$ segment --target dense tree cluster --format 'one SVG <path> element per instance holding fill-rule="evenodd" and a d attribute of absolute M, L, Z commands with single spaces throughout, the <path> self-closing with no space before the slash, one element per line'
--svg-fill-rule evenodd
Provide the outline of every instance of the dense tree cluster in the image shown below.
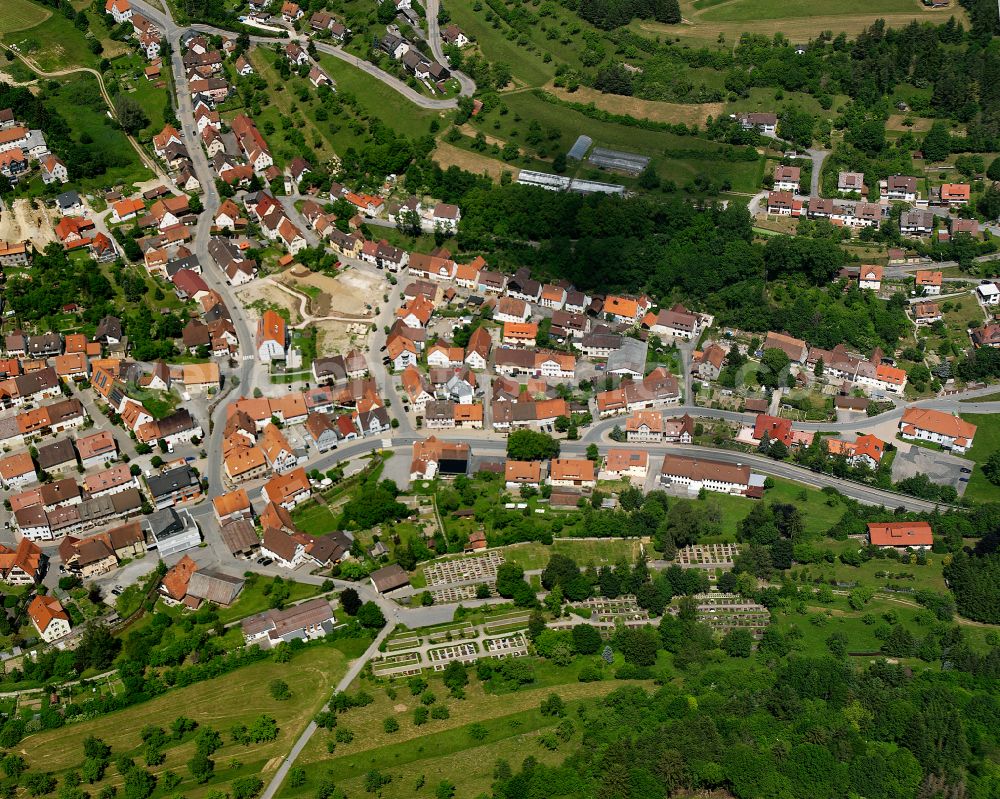
<path fill-rule="evenodd" d="M 404 518 L 411 513 L 406 505 L 397 501 L 399 490 L 393 481 L 385 480 L 378 482 L 374 480 L 368 480 L 360 486 L 359 491 L 343 507 L 340 526 L 346 527 L 352 525 L 362 529 L 368 529 L 385 522 Z"/>
<path fill-rule="evenodd" d="M 627 25 L 633 18 L 650 19 L 674 25 L 682 20 L 678 0 L 563 0 L 566 5 L 576 10 L 580 17 L 599 28 L 611 29 Z"/>
<path fill-rule="evenodd" d="M 651 693 L 638 686 L 624 687 L 579 711 L 579 724 L 585 731 L 580 745 L 568 753 L 561 765 L 543 765 L 529 755 L 515 773 L 505 762 L 498 765 L 493 795 L 499 799 L 532 796 L 561 797 L 659 797 L 699 791 L 724 790 L 739 798 L 864 796 L 870 799 L 909 799 L 915 796 L 950 795 L 988 796 L 996 787 L 995 771 L 982 763 L 1000 735 L 1000 704 L 987 682 L 944 679 L 926 672 L 914 676 L 902 667 L 879 662 L 857 672 L 843 659 L 793 657 L 768 669 L 753 664 L 736 669 L 710 669 L 681 681 L 671 681 Z M 698 626 L 674 618 L 661 632 L 666 648 L 676 652 L 675 660 L 701 636 Z M 643 631 L 616 638 L 616 647 L 626 648 L 632 663 L 648 662 L 658 643 Z M 781 656 L 783 645 L 778 636 L 761 644 L 770 659 Z M 727 646 L 741 658 L 744 642 L 734 635 Z"/>

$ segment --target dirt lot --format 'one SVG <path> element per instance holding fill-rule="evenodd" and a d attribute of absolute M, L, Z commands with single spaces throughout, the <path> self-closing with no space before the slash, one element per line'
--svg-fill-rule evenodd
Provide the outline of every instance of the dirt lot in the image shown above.
<path fill-rule="evenodd" d="M 321 317 L 329 315 L 339 315 L 362 319 L 366 319 L 372 317 L 372 311 L 365 308 L 366 303 L 376 308 L 387 288 L 387 281 L 380 275 L 374 275 L 369 272 L 355 269 L 348 269 L 333 277 L 318 273 L 310 272 L 304 276 L 295 276 L 286 270 L 275 278 L 288 285 L 297 289 L 310 297 L 308 312 L 315 317 Z"/>
<path fill-rule="evenodd" d="M 459 129 L 463 134 L 473 139 L 481 132 L 475 128 L 469 123 L 466 123 L 459 128 Z M 505 140 L 484 133 L 486 143 L 490 145 L 497 145 L 501 147 L 505 146 L 506 142 Z"/>
<path fill-rule="evenodd" d="M 317 351 L 319 357 L 344 353 L 354 347 L 363 348 L 367 341 L 367 335 L 358 335 L 356 327 L 344 322 L 326 321 L 320 321 L 312 325 L 318 330 Z M 354 327 L 354 334 L 349 330 Z"/>
<path fill-rule="evenodd" d="M 549 84 L 543 88 L 563 100 L 579 103 L 593 103 L 597 108 L 611 113 L 628 115 L 638 119 L 647 119 L 658 122 L 704 125 L 708 115 L 717 118 L 723 111 L 724 107 L 723 103 L 683 104 L 645 100 L 637 98 L 603 93 L 594 89 L 582 86 L 572 93 Z"/>
<path fill-rule="evenodd" d="M 932 124 L 932 120 L 923 118 L 912 117 L 913 125 L 908 127 L 904 125 L 904 121 L 910 115 L 902 114 L 891 114 L 886 124 L 886 128 L 892 130 L 920 132 L 925 132 L 929 130 Z"/>
<path fill-rule="evenodd" d="M 515 181 L 519 170 L 499 160 L 476 153 L 469 152 L 443 141 L 439 141 L 437 146 L 430 157 L 446 170 L 451 164 L 474 174 L 486 173 L 493 179 L 499 181 L 502 171 L 511 171 Z"/>
<path fill-rule="evenodd" d="M 57 241 L 53 228 L 55 219 L 48 208 L 34 208 L 31 200 L 21 199 L 13 201 L 12 209 L 5 207 L 0 213 L 0 240 L 19 242 L 29 238 L 36 250 L 43 250 L 48 244 Z"/>
<path fill-rule="evenodd" d="M 254 319 L 259 318 L 262 311 L 268 308 L 283 309 L 289 311 L 289 318 L 293 326 L 298 324 L 303 320 L 298 310 L 299 304 L 293 297 L 275 286 L 262 281 L 257 281 L 236 292 L 237 296 L 248 312 Z"/>

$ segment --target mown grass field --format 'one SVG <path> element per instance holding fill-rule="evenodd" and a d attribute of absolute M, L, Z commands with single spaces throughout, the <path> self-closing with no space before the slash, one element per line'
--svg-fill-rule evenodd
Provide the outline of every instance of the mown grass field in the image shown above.
<path fill-rule="evenodd" d="M 266 585 L 271 585 L 272 581 L 267 578 L 258 577 L 254 583 L 246 585 L 237 600 L 228 608 L 219 608 L 219 618 L 225 623 L 253 615 L 268 609 L 269 605 L 269 597 L 264 593 Z M 285 584 L 289 587 L 290 593 L 285 605 L 291 604 L 318 594 L 319 586 L 285 580 Z"/>
<path fill-rule="evenodd" d="M 792 42 L 806 42 L 825 31 L 855 35 L 879 18 L 885 19 L 887 27 L 905 27 L 911 20 L 945 22 L 951 15 L 968 27 L 968 16 L 956 0 L 944 9 L 927 9 L 917 0 L 847 0 L 843 3 L 818 5 L 810 0 L 689 0 L 681 0 L 683 24 L 669 25 L 648 20 L 633 20 L 632 28 L 647 35 L 654 34 L 690 43 L 723 49 L 731 48 L 744 32 L 772 36 L 780 31 Z"/>
<path fill-rule="evenodd" d="M 964 499 L 978 502 L 1000 502 L 1000 487 L 987 480 L 981 469 L 982 464 L 994 453 L 1000 450 L 1000 416 L 989 414 L 961 414 L 962 419 L 977 425 L 973 446 L 964 457 L 974 460 L 977 464 L 969 478 L 969 482 L 964 495 Z"/>
<path fill-rule="evenodd" d="M 93 734 L 112 746 L 112 756 L 126 752 L 143 766 L 140 732 L 147 724 L 167 729 L 176 717 L 183 715 L 220 732 L 226 744 L 212 756 L 216 764 L 215 777 L 200 786 L 191 777 L 185 765 L 195 751 L 191 737 L 168 747 L 164 764 L 149 769 L 158 776 L 171 769 L 184 780 L 174 791 L 189 797 L 200 797 L 215 789 L 225 789 L 235 777 L 257 774 L 266 781 L 307 723 L 319 710 L 346 669 L 347 657 L 333 646 L 316 646 L 296 655 L 289 663 L 260 662 L 219 678 L 169 692 L 164 696 L 128 709 L 26 738 L 19 747 L 32 770 L 52 771 L 58 778 L 83 762 L 82 741 Z M 262 713 L 275 718 L 280 729 L 277 739 L 264 744 L 245 746 L 232 742 L 228 731 L 237 723 L 249 724 Z M 266 689 L 271 679 L 284 679 L 291 691 L 291 699 L 276 702 Z M 123 780 L 112 765 L 102 781 L 89 788 L 95 792 L 105 785 L 115 785 L 120 792 Z"/>
<path fill-rule="evenodd" d="M 585 659 L 580 658 L 568 667 L 556 667 L 535 660 L 536 683 L 514 693 L 488 694 L 472 672 L 464 700 L 453 700 L 437 675 L 425 675 L 438 703 L 448 706 L 451 718 L 414 726 L 413 711 L 421 702 L 409 692 L 405 680 L 395 683 L 396 699 L 389 698 L 384 688 L 356 682 L 351 690 L 360 687 L 375 697 L 375 703 L 340 715 L 337 729 L 350 729 L 355 736 L 351 744 L 336 743 L 333 753 L 327 752 L 327 742 L 334 740 L 334 732 L 319 731 L 302 752 L 297 764 L 306 768 L 307 781 L 294 789 L 286 783 L 278 795 L 285 798 L 314 796 L 320 780 L 328 775 L 350 796 L 363 795 L 365 774 L 375 768 L 393 780 L 380 791 L 383 799 L 431 795 L 444 778 L 456 785 L 455 797 L 472 797 L 489 788 L 496 759 L 503 758 L 517 764 L 529 753 L 545 763 L 561 760 L 561 751 L 579 740 L 579 728 L 569 743 L 552 752 L 539 745 L 537 735 L 554 727 L 561 719 L 540 715 L 539 704 L 552 692 L 559 694 L 569 706 L 568 717 L 575 718 L 575 704 L 587 699 L 602 696 L 626 683 L 619 681 L 580 683 L 575 678 Z M 401 727 L 397 733 L 384 733 L 383 719 L 394 717 Z M 474 739 L 469 728 L 475 723 L 481 724 L 488 734 L 481 740 Z M 425 785 L 422 791 L 416 787 L 422 777 Z"/>
<path fill-rule="evenodd" d="M 0 12 L 0 31 L 3 35 L 3 42 L 8 45 L 14 44 L 42 70 L 53 71 L 80 66 L 96 68 L 103 57 L 113 58 L 127 51 L 127 46 L 108 37 L 109 30 L 104 15 L 87 12 L 90 23 L 90 33 L 101 41 L 105 52 L 97 56 L 91 51 L 87 36 L 63 16 L 29 0 L 4 0 Z M 15 11 L 14 22 L 9 24 L 7 10 L 11 4 Z"/>
<path fill-rule="evenodd" d="M 817 16 L 817 11 L 826 16 L 840 16 L 869 15 L 873 17 L 883 14 L 917 12 L 923 8 L 918 0 L 848 0 L 832 4 L 825 4 L 819 9 L 813 0 L 726 0 L 722 2 L 711 2 L 703 6 L 705 0 L 694 0 L 692 6 L 699 8 L 698 18 L 707 21 L 722 21 L 740 22 L 767 19 L 785 19 Z"/>
<path fill-rule="evenodd" d="M 2 12 L 0 16 L 0 35 L 33 27 L 44 21 L 52 12 L 26 0 L 4 0 Z"/>

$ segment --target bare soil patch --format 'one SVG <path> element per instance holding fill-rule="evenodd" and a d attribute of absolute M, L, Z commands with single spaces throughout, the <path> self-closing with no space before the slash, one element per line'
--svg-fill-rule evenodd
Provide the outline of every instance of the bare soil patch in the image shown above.
<path fill-rule="evenodd" d="M 916 117 L 911 117 L 905 114 L 891 114 L 886 123 L 886 128 L 892 130 L 922 132 L 930 130 L 932 124 L 932 120 L 926 118 Z M 911 126 L 904 125 L 904 121 L 909 117 L 913 123 Z"/>
<path fill-rule="evenodd" d="M 292 296 L 279 288 L 264 281 L 255 281 L 237 292 L 237 296 L 248 312 L 255 320 L 259 318 L 262 311 L 270 308 L 288 311 L 290 321 L 293 326 L 299 324 L 302 320 L 299 310 L 299 302 Z"/>
<path fill-rule="evenodd" d="M 356 269 L 347 269 L 333 277 L 309 271 L 294 276 L 289 270 L 273 277 L 279 281 L 309 298 L 307 312 L 313 316 L 319 317 L 331 315 L 355 318 L 362 322 L 371 318 L 387 287 L 387 281 L 379 275 Z"/>
<path fill-rule="evenodd" d="M 543 88 L 563 100 L 587 104 L 592 102 L 597 108 L 611 113 L 631 116 L 635 118 L 667 123 L 693 125 L 704 125 L 709 115 L 716 119 L 724 111 L 724 103 L 684 104 L 646 100 L 638 98 L 604 93 L 589 87 L 579 87 L 576 91 L 571 93 L 550 83 Z"/>
<path fill-rule="evenodd" d="M 505 171 L 511 171 L 516 180 L 518 170 L 502 161 L 480 154 L 467 151 L 444 141 L 440 141 L 431 156 L 443 169 L 454 165 L 464 170 L 477 174 L 487 173 L 492 179 L 499 181 L 501 174 Z"/>
<path fill-rule="evenodd" d="M 344 353 L 355 347 L 363 347 L 367 341 L 367 335 L 359 335 L 351 330 L 357 331 L 357 327 L 348 323 L 328 320 L 313 323 L 317 331 L 317 355 L 322 356 L 329 356 Z"/>
<path fill-rule="evenodd" d="M 484 133 L 485 140 L 487 144 L 501 147 L 505 146 L 506 141 L 478 130 L 469 123 L 466 123 L 459 127 L 459 129 L 463 134 L 471 138 L 475 138 L 480 132 Z"/>
<path fill-rule="evenodd" d="M 43 207 L 36 207 L 31 199 L 18 199 L 0 213 L 0 240 L 17 242 L 30 240 L 35 249 L 40 250 L 57 240 L 54 231 L 54 220 L 49 210 Z"/>

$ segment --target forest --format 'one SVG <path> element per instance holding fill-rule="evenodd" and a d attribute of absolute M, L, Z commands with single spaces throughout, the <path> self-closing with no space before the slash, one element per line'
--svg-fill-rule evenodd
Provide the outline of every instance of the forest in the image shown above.
<path fill-rule="evenodd" d="M 1000 777 L 990 754 L 1000 735 L 1000 704 L 996 692 L 996 669 L 987 675 L 917 672 L 881 660 L 859 670 L 842 658 L 793 656 L 783 660 L 778 644 L 770 642 L 757 656 L 761 662 L 746 661 L 734 667 L 691 670 L 682 681 L 672 681 L 651 692 L 637 686 L 622 687 L 598 702 L 586 705 L 572 721 L 584 731 L 581 743 L 557 766 L 543 765 L 529 754 L 515 771 L 505 760 L 495 764 L 494 796 L 498 799 L 569 796 L 643 799 L 696 791 L 727 790 L 740 799 L 768 797 L 903 799 L 962 796 L 977 799 L 995 795 Z M 665 640 L 677 640 L 678 634 L 696 637 L 696 622 L 681 621 L 661 633 Z"/>

